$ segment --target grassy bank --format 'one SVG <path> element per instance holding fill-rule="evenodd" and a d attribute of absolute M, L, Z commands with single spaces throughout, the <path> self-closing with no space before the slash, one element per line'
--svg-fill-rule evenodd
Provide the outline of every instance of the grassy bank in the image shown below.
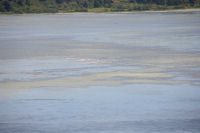
<path fill-rule="evenodd" d="M 94 12 L 94 13 L 98 12 L 96 13 L 101 12 L 122 12 L 126 11 L 124 12 L 129 11 L 163 11 L 172 10 L 187 9 L 200 9 L 200 7 L 192 7 L 176 6 L 161 6 L 153 5 L 150 7 L 146 7 L 146 5 L 141 5 L 137 6 L 134 6 L 130 8 L 125 8 L 121 9 L 115 8 L 96 8 L 88 9 L 87 12 Z"/>
<path fill-rule="evenodd" d="M 181 9 L 200 8 L 200 0 L 0 0 L 0 13 L 7 14 L 18 13 L 16 14 L 25 13 L 58 13 L 79 12 L 108 12 L 127 11 L 132 11 L 159 10 L 166 10 Z"/>

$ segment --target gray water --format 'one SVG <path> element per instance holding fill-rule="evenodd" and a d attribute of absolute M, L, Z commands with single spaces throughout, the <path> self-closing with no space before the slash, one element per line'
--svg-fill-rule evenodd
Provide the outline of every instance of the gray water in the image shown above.
<path fill-rule="evenodd" d="M 159 12 L 117 13 L 95 13 L 61 14 L 0 15 L 0 133 L 34 133 L 38 132 L 89 133 L 147 133 L 151 132 L 178 133 L 196 133 L 200 132 L 200 42 L 200 11 L 185 11 L 183 12 Z"/>

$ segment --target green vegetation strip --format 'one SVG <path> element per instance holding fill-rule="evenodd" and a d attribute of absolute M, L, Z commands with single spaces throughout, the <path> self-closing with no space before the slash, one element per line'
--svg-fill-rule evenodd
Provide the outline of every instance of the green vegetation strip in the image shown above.
<path fill-rule="evenodd" d="M 0 0 L 0 13 L 53 13 L 57 13 L 78 12 L 96 12 L 127 11 L 133 11 L 152 10 L 161 10 L 178 9 L 199 8 L 200 6 L 200 0 Z"/>

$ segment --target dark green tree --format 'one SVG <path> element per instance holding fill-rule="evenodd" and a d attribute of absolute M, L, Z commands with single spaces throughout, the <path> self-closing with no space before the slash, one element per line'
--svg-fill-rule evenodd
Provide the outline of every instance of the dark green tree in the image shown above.
<path fill-rule="evenodd" d="M 10 1 L 6 0 L 3 0 L 2 3 L 3 8 L 4 6 L 5 11 L 11 11 L 12 8 L 11 7 Z"/>

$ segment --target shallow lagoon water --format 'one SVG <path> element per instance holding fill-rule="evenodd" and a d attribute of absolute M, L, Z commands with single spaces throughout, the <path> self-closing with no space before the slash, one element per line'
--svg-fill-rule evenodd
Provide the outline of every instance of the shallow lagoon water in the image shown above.
<path fill-rule="evenodd" d="M 138 132 L 174 132 L 178 133 L 185 132 L 192 132 L 196 133 L 200 131 L 199 124 L 199 118 L 198 118 L 200 106 L 198 106 L 199 100 L 199 88 L 192 86 L 182 85 L 178 87 L 169 85 L 146 85 L 137 84 L 133 85 L 126 85 L 114 87 L 96 86 L 85 89 L 81 88 L 65 89 L 67 88 L 36 88 L 19 93 L 18 95 L 6 102 L 1 102 L 1 119 L 2 123 L 0 125 L 2 131 L 7 132 L 87 132 L 129 132 L 127 133 Z"/>
<path fill-rule="evenodd" d="M 196 133 L 200 131 L 200 60 L 200 11 L 188 11 L 186 12 L 140 13 L 91 13 L 75 14 L 5 15 L 0 15 L 0 132 L 6 133 L 15 132 L 63 132 L 76 133 L 80 132 L 125 133 L 145 133 L 149 132 L 180 133 Z"/>

